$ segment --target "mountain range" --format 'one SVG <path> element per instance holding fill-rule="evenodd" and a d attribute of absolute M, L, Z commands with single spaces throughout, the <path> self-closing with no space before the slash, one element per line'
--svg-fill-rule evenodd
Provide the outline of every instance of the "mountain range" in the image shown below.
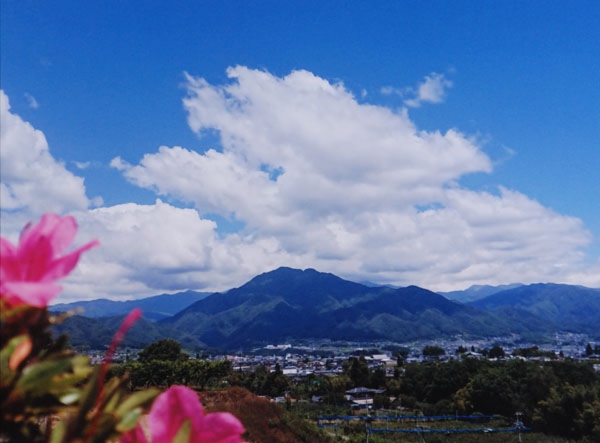
<path fill-rule="evenodd" d="M 208 292 L 185 291 L 175 294 L 163 294 L 137 300 L 120 301 L 116 301 L 105 299 L 99 299 L 87 301 L 82 301 L 52 305 L 50 309 L 55 312 L 78 311 L 82 311 L 83 315 L 90 318 L 98 318 L 125 315 L 133 309 L 138 308 L 142 309 L 144 318 L 155 321 L 169 317 L 177 313 L 193 303 L 212 294 Z"/>
<path fill-rule="evenodd" d="M 168 315 L 165 310 L 151 311 L 166 316 L 155 322 L 146 321 L 132 330 L 128 336 L 130 347 L 166 337 L 177 339 L 186 347 L 211 347 L 223 349 L 240 349 L 264 344 L 312 340 L 353 341 L 387 341 L 404 342 L 460 335 L 472 337 L 500 336 L 516 333 L 529 337 L 551 334 L 558 330 L 587 333 L 598 337 L 597 325 L 600 321 L 600 290 L 566 285 L 521 285 L 507 289 L 501 287 L 490 295 L 468 303 L 461 303 L 417 286 L 400 288 L 362 284 L 344 280 L 334 275 L 309 269 L 280 268 L 257 276 L 245 284 L 224 293 L 193 295 L 188 293 L 153 297 L 137 301 L 139 307 L 163 299 L 173 307 L 180 302 L 185 306 L 178 312 Z M 87 318 L 76 315 L 57 328 L 60 332 L 68 332 L 73 344 L 85 344 L 92 337 L 106 343 L 119 323 L 115 318 Z M 96 306 L 88 301 L 87 308 Z"/>
<path fill-rule="evenodd" d="M 509 290 L 523 285 L 519 283 L 511 284 L 495 286 L 487 285 L 474 285 L 465 290 L 461 290 L 448 292 L 437 292 L 441 295 L 449 299 L 459 301 L 459 302 L 466 303 L 481 299 L 505 290 Z"/>
<path fill-rule="evenodd" d="M 547 283 L 549 284 L 534 284 L 501 291 L 468 304 L 471 306 L 488 310 L 504 317 L 529 318 L 543 319 L 552 329 L 578 332 L 596 336 L 600 335 L 600 289 L 595 289 L 578 286 Z"/>

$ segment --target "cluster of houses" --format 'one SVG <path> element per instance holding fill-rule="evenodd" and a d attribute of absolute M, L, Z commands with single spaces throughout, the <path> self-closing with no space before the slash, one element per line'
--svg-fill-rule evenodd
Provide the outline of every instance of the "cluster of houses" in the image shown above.
<path fill-rule="evenodd" d="M 310 353 L 284 353 L 288 345 L 280 346 L 266 347 L 275 352 L 271 355 L 220 355 L 212 356 L 210 360 L 227 360 L 231 362 L 233 368 L 245 372 L 254 372 L 259 366 L 263 366 L 270 371 L 275 371 L 278 367 L 283 374 L 291 378 L 300 379 L 307 376 L 334 375 L 342 373 L 344 364 L 351 356 L 356 356 L 356 352 L 337 355 L 321 356 Z M 373 405 L 375 396 L 384 394 L 385 390 L 357 387 L 346 392 L 346 399 L 353 409 L 370 409 Z M 405 362 L 420 362 L 435 359 L 440 362 L 458 358 L 473 358 L 478 359 L 487 358 L 483 354 L 472 349 L 457 356 L 451 345 L 446 344 L 445 353 L 434 357 L 423 356 L 416 350 L 405 357 Z M 388 377 L 392 377 L 397 369 L 397 359 L 389 352 L 369 355 L 362 354 L 370 370 L 383 369 Z M 136 360 L 137 351 L 129 349 L 116 354 L 114 361 Z M 104 355 L 102 351 L 90 351 L 89 354 L 92 364 L 102 363 Z M 507 349 L 507 356 L 503 359 L 518 358 L 529 360 L 539 360 L 539 357 L 516 357 L 509 354 L 511 349 Z M 583 360 L 588 358 L 577 349 L 576 355 L 567 357 L 577 360 Z M 313 396 L 312 401 L 318 403 L 324 400 L 318 396 Z M 593 368 L 600 372 L 600 364 L 595 363 Z M 286 402 L 286 398 L 282 397 L 274 401 Z"/>
<path fill-rule="evenodd" d="M 343 371 L 342 365 L 350 357 L 362 353 L 370 369 L 385 368 L 387 376 L 393 376 L 397 360 L 390 352 L 375 353 L 370 355 L 358 347 L 352 352 L 320 352 L 315 349 L 300 350 L 296 347 L 294 353 L 290 344 L 281 345 L 266 345 L 262 353 L 272 355 L 220 355 L 212 356 L 210 360 L 230 360 L 234 368 L 246 372 L 255 370 L 258 366 L 263 365 L 271 371 L 278 365 L 286 376 L 293 377 L 304 377 L 312 374 L 317 375 L 337 374 Z M 406 363 L 429 361 L 449 361 L 455 359 L 473 358 L 477 359 L 490 358 L 478 350 L 490 347 L 497 340 L 491 339 L 467 342 L 456 340 L 442 340 L 426 343 L 413 343 L 410 347 L 410 352 L 403 358 Z M 574 360 L 585 360 L 589 358 L 585 353 L 586 338 L 573 334 L 564 334 L 564 336 L 557 336 L 554 345 L 540 346 L 540 350 L 555 349 L 556 358 L 568 358 Z M 514 349 L 528 345 L 507 342 L 504 336 L 504 349 L 507 355 L 501 359 L 519 358 L 529 360 L 549 359 L 546 357 L 524 357 L 511 355 Z M 138 350 L 129 350 L 118 352 L 113 359 L 117 362 L 136 359 Z M 429 344 L 443 349 L 443 354 L 432 356 L 423 356 L 421 350 Z M 88 351 L 92 363 L 101 363 L 104 356 L 104 351 Z M 466 350 L 459 355 L 455 353 L 459 346 Z M 189 358 L 197 358 L 193 354 Z"/>
<path fill-rule="evenodd" d="M 295 378 L 311 375 L 331 375 L 338 374 L 343 372 L 343 363 L 347 361 L 350 356 L 346 354 L 332 357 L 324 357 L 307 354 L 287 354 L 283 356 L 274 355 L 270 356 L 247 356 L 231 355 L 215 356 L 214 359 L 226 359 L 230 361 L 235 369 L 245 372 L 252 372 L 259 366 L 263 365 L 270 370 L 274 370 L 278 364 L 284 375 Z M 393 375 L 393 368 L 396 364 L 396 360 L 391 353 L 384 353 L 364 357 L 368 365 L 371 370 L 378 368 L 391 368 L 390 376 Z"/>

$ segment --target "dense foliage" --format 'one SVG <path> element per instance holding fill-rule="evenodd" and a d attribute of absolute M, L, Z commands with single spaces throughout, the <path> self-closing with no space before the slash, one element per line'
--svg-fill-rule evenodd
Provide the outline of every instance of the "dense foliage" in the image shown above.
<path fill-rule="evenodd" d="M 131 390 L 149 387 L 168 387 L 174 385 L 192 386 L 202 389 L 206 387 L 217 387 L 222 386 L 221 381 L 231 372 L 231 364 L 226 361 L 217 361 L 213 362 L 200 360 L 183 360 L 179 359 L 174 361 L 162 360 L 136 361 L 114 366 L 111 371 L 111 375 L 122 376 L 127 373 Z"/>
<path fill-rule="evenodd" d="M 184 360 L 188 358 L 186 354 L 182 352 L 181 344 L 175 340 L 171 339 L 162 339 L 149 345 L 138 354 L 138 360 L 141 362 L 149 362 L 155 360 L 167 360 L 171 361 Z"/>

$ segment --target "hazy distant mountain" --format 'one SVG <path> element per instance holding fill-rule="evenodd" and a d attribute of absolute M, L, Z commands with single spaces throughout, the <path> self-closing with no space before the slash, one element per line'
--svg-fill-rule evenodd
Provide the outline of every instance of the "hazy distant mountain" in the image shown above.
<path fill-rule="evenodd" d="M 92 318 L 80 316 L 74 316 L 53 327 L 54 333 L 59 334 L 66 333 L 69 337 L 69 343 L 76 347 L 88 347 L 92 349 L 103 349 L 108 345 L 124 318 L 123 316 Z M 176 330 L 167 325 L 149 321 L 143 318 L 136 321 L 125 337 L 121 347 L 142 348 L 153 342 L 163 338 L 172 338 L 180 342 L 185 349 L 197 349 L 207 346 L 201 341 L 183 331 Z"/>
<path fill-rule="evenodd" d="M 485 298 L 468 304 L 472 306 L 486 309 L 524 321 L 530 321 L 532 316 L 560 330 L 585 333 L 600 339 L 600 289 L 595 289 L 577 286 L 558 284 L 533 284 L 502 291 Z"/>
<path fill-rule="evenodd" d="M 100 299 L 52 305 L 49 310 L 56 312 L 63 312 L 80 308 L 83 309 L 82 316 L 91 318 L 110 317 L 124 315 L 136 308 L 142 309 L 144 318 L 150 320 L 157 320 L 169 317 L 184 309 L 195 302 L 212 294 L 211 293 L 188 291 L 172 294 L 164 294 L 136 300 L 124 301 L 115 301 L 104 299 Z"/>
<path fill-rule="evenodd" d="M 282 268 L 259 275 L 244 285 L 225 294 L 214 294 L 193 304 L 178 314 L 161 322 L 172 325 L 174 329 L 185 330 L 210 346 L 233 347 L 261 343 L 300 339 L 369 340 L 390 340 L 403 341 L 461 334 L 478 336 L 507 334 L 511 332 L 529 332 L 528 327 L 488 313 L 482 310 L 451 301 L 436 293 L 414 286 L 405 288 L 371 287 L 344 280 L 336 276 L 309 269 L 303 271 L 289 268 Z"/>
<path fill-rule="evenodd" d="M 380 284 L 369 281 L 359 281 L 358 283 L 365 286 L 370 287 L 388 287 L 393 289 L 397 289 L 401 287 L 399 286 L 388 284 Z"/>
<path fill-rule="evenodd" d="M 523 285 L 520 283 L 515 283 L 513 284 L 501 285 L 497 286 L 483 285 L 474 285 L 464 290 L 445 292 L 437 292 L 441 295 L 449 299 L 458 301 L 465 303 L 481 299 L 505 290 L 512 289 Z"/>

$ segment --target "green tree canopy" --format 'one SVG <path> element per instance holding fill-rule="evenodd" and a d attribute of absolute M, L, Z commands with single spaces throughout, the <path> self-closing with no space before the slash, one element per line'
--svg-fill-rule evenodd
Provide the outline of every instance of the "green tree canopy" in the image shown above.
<path fill-rule="evenodd" d="M 461 345 L 456 349 L 455 354 L 457 354 L 457 355 L 466 353 L 468 351 L 467 348 Z"/>
<path fill-rule="evenodd" d="M 354 387 L 365 387 L 369 385 L 370 379 L 370 372 L 365 358 L 362 355 L 360 358 L 352 357 L 344 363 L 344 370 L 346 374 L 352 381 Z"/>
<path fill-rule="evenodd" d="M 140 362 L 146 362 L 156 360 L 176 361 L 179 360 L 188 360 L 188 355 L 182 352 L 180 343 L 178 341 L 171 339 L 161 339 L 149 345 L 137 355 Z"/>
<path fill-rule="evenodd" d="M 506 354 L 505 353 L 504 349 L 500 346 L 499 345 L 495 345 L 490 349 L 489 354 L 488 353 L 489 358 L 504 358 Z"/>
<path fill-rule="evenodd" d="M 588 343 L 586 347 L 586 352 L 585 350 L 586 356 L 590 356 L 595 353 L 590 343 Z"/>
<path fill-rule="evenodd" d="M 443 355 L 445 355 L 445 350 L 439 346 L 433 345 L 428 345 L 423 348 L 422 352 L 423 356 L 428 357 L 439 357 Z"/>

